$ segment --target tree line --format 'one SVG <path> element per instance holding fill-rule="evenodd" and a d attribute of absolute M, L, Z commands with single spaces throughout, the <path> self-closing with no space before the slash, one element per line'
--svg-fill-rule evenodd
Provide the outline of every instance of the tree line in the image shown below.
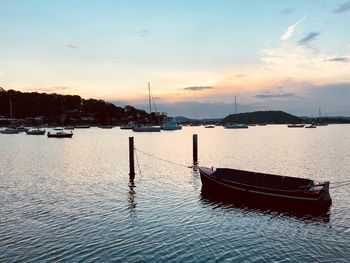
<path fill-rule="evenodd" d="M 109 102 L 103 100 L 91 99 L 84 99 L 77 95 L 63 95 L 54 93 L 52 94 L 33 92 L 23 92 L 12 90 L 5 90 L 0 87 L 0 116 L 16 119 L 26 119 L 30 118 L 41 119 L 43 123 L 55 124 L 63 121 L 65 125 L 74 124 L 115 124 L 126 123 L 130 121 L 141 123 L 148 122 L 150 116 L 146 111 L 135 108 L 129 105 L 123 107 L 119 107 Z M 166 115 L 152 112 L 151 120 L 161 121 Z"/>

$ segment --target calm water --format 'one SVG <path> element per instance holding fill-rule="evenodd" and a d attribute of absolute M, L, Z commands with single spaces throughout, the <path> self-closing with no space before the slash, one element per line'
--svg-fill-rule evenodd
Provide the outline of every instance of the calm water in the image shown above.
<path fill-rule="evenodd" d="M 110 130 L 97 129 L 75 130 L 72 139 L 49 139 L 43 136 L 11 135 L 0 135 L 0 261 L 7 262 L 39 261 L 44 262 L 94 262 L 98 261 L 141 262 L 300 262 L 350 262 L 350 192 L 348 187 L 331 189 L 333 204 L 327 216 L 314 218 L 282 214 L 277 211 L 263 211 L 231 205 L 202 197 L 200 179 L 198 173 L 190 169 L 163 162 L 138 153 L 141 173 L 136 174 L 136 187 L 132 191 L 128 186 L 128 136 L 135 136 L 135 147 L 152 154 L 182 164 L 191 164 L 192 152 L 192 133 L 199 133 L 199 163 L 204 166 L 229 167 L 271 173 L 312 178 L 318 180 L 340 181 L 350 179 L 350 125 L 332 125 L 315 129 L 289 129 L 283 126 L 251 127 L 247 130 L 226 130 L 221 127 L 206 130 L 202 127 L 184 127 L 182 131 L 154 133 L 135 133 L 117 128 Z"/>

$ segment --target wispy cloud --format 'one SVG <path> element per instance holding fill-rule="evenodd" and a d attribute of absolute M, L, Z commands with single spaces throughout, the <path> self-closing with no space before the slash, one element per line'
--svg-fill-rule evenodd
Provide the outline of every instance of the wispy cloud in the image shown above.
<path fill-rule="evenodd" d="M 34 90 L 37 92 L 54 93 L 58 93 L 73 92 L 77 90 L 71 87 L 65 86 L 54 86 L 52 87 L 47 87 L 35 88 Z M 25 90 L 31 91 L 34 89 L 32 88 L 28 88 Z"/>
<path fill-rule="evenodd" d="M 264 94 L 259 94 L 255 95 L 255 97 L 260 99 L 271 98 L 275 98 L 292 97 L 296 95 L 293 93 L 288 93 L 272 94 L 266 93 Z"/>
<path fill-rule="evenodd" d="M 350 10 L 350 1 L 346 1 L 348 2 L 345 2 L 335 9 L 334 8 L 334 13 L 342 13 Z"/>
<path fill-rule="evenodd" d="M 283 15 L 289 15 L 295 12 L 295 9 L 290 7 L 288 8 L 286 8 L 280 11 L 280 14 Z"/>
<path fill-rule="evenodd" d="M 285 41 L 289 39 L 293 34 L 296 28 L 300 23 L 306 19 L 306 16 L 302 18 L 298 21 L 292 25 L 288 27 L 288 28 L 281 37 L 280 40 Z"/>
<path fill-rule="evenodd" d="M 212 89 L 214 88 L 211 86 L 193 86 L 191 87 L 185 87 L 184 90 L 193 91 L 198 91 Z"/>
<path fill-rule="evenodd" d="M 137 30 L 132 32 L 140 37 L 145 37 L 151 33 L 147 30 L 145 29 L 141 29 L 143 30 Z"/>
<path fill-rule="evenodd" d="M 286 98 L 295 97 L 295 93 L 289 92 L 285 92 L 283 87 L 281 86 L 279 86 L 271 90 L 255 95 L 254 97 L 260 99 L 277 98 Z"/>
<path fill-rule="evenodd" d="M 299 44 L 302 45 L 307 45 L 311 42 L 315 40 L 320 34 L 319 32 L 311 32 L 309 33 L 303 38 L 298 41 Z"/>
<path fill-rule="evenodd" d="M 349 62 L 350 60 L 350 58 L 348 57 L 333 57 L 335 58 L 326 59 L 323 61 L 334 62 Z"/>
<path fill-rule="evenodd" d="M 78 46 L 70 44 L 66 45 L 66 47 L 73 49 L 74 49 L 78 48 Z"/>
<path fill-rule="evenodd" d="M 240 78 L 242 78 L 247 76 L 247 74 L 237 74 L 233 77 Z"/>

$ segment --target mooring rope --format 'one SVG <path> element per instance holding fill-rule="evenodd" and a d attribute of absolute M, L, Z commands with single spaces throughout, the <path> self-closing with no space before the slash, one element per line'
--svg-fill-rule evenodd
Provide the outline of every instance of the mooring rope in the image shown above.
<path fill-rule="evenodd" d="M 137 151 L 143 154 L 156 159 L 169 163 L 175 165 L 181 166 L 187 168 L 193 168 L 193 166 L 190 166 L 178 163 L 168 160 L 161 158 L 151 154 L 138 149 L 134 147 L 135 152 L 137 152 Z"/>
<path fill-rule="evenodd" d="M 349 182 L 345 182 L 341 184 L 333 186 L 330 187 L 334 188 L 343 187 L 343 186 L 350 185 L 350 180 Z M 332 183 L 333 185 L 335 184 L 333 183 Z"/>
<path fill-rule="evenodd" d="M 142 178 L 142 174 L 140 166 L 138 157 L 136 149 L 134 147 L 135 157 L 136 155 L 136 160 L 140 175 Z"/>
<path fill-rule="evenodd" d="M 332 184 L 337 184 L 350 183 L 350 180 L 343 180 L 345 181 L 340 181 L 332 182 Z"/>

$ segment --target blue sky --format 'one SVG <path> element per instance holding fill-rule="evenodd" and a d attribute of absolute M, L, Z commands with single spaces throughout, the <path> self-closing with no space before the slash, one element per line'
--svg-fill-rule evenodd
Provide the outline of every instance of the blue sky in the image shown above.
<path fill-rule="evenodd" d="M 232 1 L 156 1 L 152 0 L 144 1 L 66 1 L 0 0 L 1 15 L 0 20 L 0 87 L 25 91 L 55 92 L 69 94 L 78 94 L 85 98 L 94 97 L 142 107 L 147 100 L 147 81 L 151 82 L 153 94 L 157 102 L 172 115 L 225 116 L 227 109 L 231 107 L 234 95 L 238 97 L 241 110 L 281 109 L 299 115 L 314 115 L 320 106 L 331 115 L 350 115 L 349 99 L 350 79 L 350 34 L 348 28 L 350 21 L 350 1 L 323 1 L 319 0 L 299 1 Z"/>

